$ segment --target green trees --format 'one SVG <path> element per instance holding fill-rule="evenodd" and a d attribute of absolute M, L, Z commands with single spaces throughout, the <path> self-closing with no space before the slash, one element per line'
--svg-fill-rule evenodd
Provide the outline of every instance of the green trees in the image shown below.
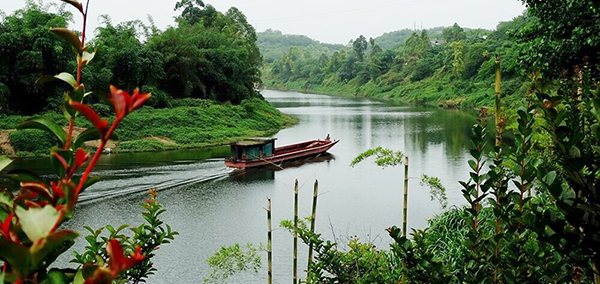
<path fill-rule="evenodd" d="M 388 97 L 402 97 L 403 100 L 435 105 L 442 104 L 477 106 L 489 105 L 493 102 L 487 95 L 487 89 L 492 82 L 494 63 L 491 55 L 500 54 L 503 59 L 503 76 L 507 93 L 512 94 L 526 89 L 525 77 L 518 67 L 518 55 L 522 45 L 509 36 L 532 20 L 527 16 L 520 16 L 509 22 L 499 23 L 497 31 L 477 30 L 464 30 L 457 24 L 447 28 L 435 28 L 418 32 L 404 30 L 386 34 L 378 38 L 367 41 L 361 36 L 351 42 L 344 51 L 331 54 L 325 68 L 320 67 L 322 63 L 302 57 L 294 58 L 291 62 L 296 66 L 303 66 L 303 70 L 314 70 L 310 72 L 299 73 L 300 69 L 287 69 L 284 73 L 282 67 L 289 62 L 289 58 L 274 61 L 265 68 L 269 74 L 265 78 L 265 85 L 280 88 L 290 87 L 307 91 L 313 90 L 331 93 L 339 92 L 365 96 Z M 309 47 L 294 46 L 295 52 L 300 53 Z M 514 96 L 509 101 L 512 105 L 520 99 Z M 393 45 L 392 39 L 404 40 Z M 320 56 L 312 52 L 313 58 Z M 383 49 L 392 45 L 393 49 Z M 308 74 L 319 74 L 314 77 Z M 331 53 L 322 52 L 327 55 Z"/>
<path fill-rule="evenodd" d="M 561 0 L 557 1 L 541 1 L 523 0 L 525 4 L 529 6 L 528 15 L 533 18 L 523 31 L 523 39 L 527 44 L 524 52 L 526 56 L 522 58 L 529 65 L 555 77 L 560 77 L 564 71 L 554 67 L 564 66 L 567 73 L 572 74 L 576 71 L 571 67 L 588 65 L 594 69 L 591 70 L 593 76 L 597 77 L 600 72 L 600 67 L 596 63 L 600 62 L 600 26 L 598 16 L 600 9 L 600 2 L 592 0 L 572 1 Z"/>
<path fill-rule="evenodd" d="M 466 35 L 463 29 L 456 23 L 454 23 L 454 25 L 450 27 L 443 30 L 442 33 L 444 40 L 449 43 L 457 41 L 465 40 L 466 39 Z"/>
<path fill-rule="evenodd" d="M 182 0 L 176 4 L 176 10 L 182 10 L 177 26 L 163 32 L 152 26 L 145 26 L 140 20 L 113 24 L 108 16 L 103 16 L 102 23 L 97 29 L 95 38 L 88 37 L 91 41 L 90 50 L 100 50 L 95 56 L 95 64 L 83 68 L 86 86 L 104 93 L 108 92 L 106 86 L 110 84 L 129 89 L 139 86 L 145 91 L 155 94 L 148 104 L 155 107 L 167 107 L 169 98 L 181 98 L 185 97 L 202 98 L 239 103 L 245 98 L 257 96 L 255 88 L 261 84 L 260 69 L 262 59 L 256 43 L 257 38 L 254 29 L 247 21 L 243 13 L 234 7 L 224 13 L 218 12 L 215 8 L 199 0 Z M 30 115 L 46 110 L 58 110 L 66 87 L 58 82 L 41 88 L 34 83 L 43 74 L 57 74 L 59 70 L 75 71 L 76 67 L 68 61 L 70 48 L 51 33 L 49 27 L 65 27 L 72 15 L 60 9 L 50 13 L 49 8 L 29 1 L 26 7 L 0 20 L 0 95 L 1 111 Z"/>
<path fill-rule="evenodd" d="M 163 65 L 163 55 L 156 51 L 150 49 L 143 44 L 139 39 L 141 30 L 146 27 L 139 21 L 135 21 L 122 23 L 115 26 L 106 15 L 104 17 L 103 26 L 98 27 L 95 39 L 93 41 L 93 48 L 98 50 L 95 59 L 95 64 L 89 66 L 85 69 L 87 78 L 88 85 L 97 90 L 102 90 L 109 84 L 122 87 L 128 89 L 132 89 L 136 86 L 145 86 L 146 88 L 157 85 L 158 80 L 164 76 Z"/>
<path fill-rule="evenodd" d="M 42 6 L 33 2 L 28 2 L 26 7 L 0 20 L 0 101 L 5 111 L 11 110 L 23 114 L 32 114 L 45 109 L 58 109 L 62 95 L 65 90 L 62 85 L 57 84 L 43 89 L 35 84 L 36 79 L 45 74 L 57 74 L 61 70 L 66 70 L 75 68 L 69 62 L 71 51 L 69 46 L 54 35 L 48 28 L 53 27 L 66 27 L 68 21 L 71 17 L 70 13 L 60 9 L 55 13 L 51 13 L 48 6 Z"/>
<path fill-rule="evenodd" d="M 165 77 L 159 80 L 159 86 L 176 98 L 192 97 L 197 98 L 205 98 L 238 103 L 245 98 L 256 96 L 255 86 L 260 84 L 260 69 L 261 59 L 259 51 L 255 43 L 256 39 L 254 28 L 248 24 L 244 15 L 237 8 L 232 8 L 224 14 L 218 12 L 211 14 L 200 13 L 198 20 L 195 16 L 190 19 L 182 16 L 184 20 L 180 21 L 178 27 L 169 28 L 163 33 L 152 38 L 148 43 L 148 48 L 159 53 L 163 56 Z M 195 20 L 199 21 L 193 24 Z"/>

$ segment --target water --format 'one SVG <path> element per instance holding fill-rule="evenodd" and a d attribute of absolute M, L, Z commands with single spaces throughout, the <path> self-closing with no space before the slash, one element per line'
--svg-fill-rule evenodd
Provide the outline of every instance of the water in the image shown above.
<path fill-rule="evenodd" d="M 255 170 L 240 173 L 224 168 L 221 157 L 228 154 L 227 146 L 202 150 L 116 155 L 105 155 L 96 173 L 105 179 L 91 187 L 82 197 L 74 219 L 66 225 L 79 231 L 85 225 L 95 228 L 108 224 L 116 226 L 123 224 L 137 225 L 143 222 L 140 204 L 146 197 L 146 190 L 155 187 L 160 188 L 159 199 L 167 210 L 162 219 L 180 233 L 172 244 L 162 246 L 153 260 L 158 270 L 148 283 L 200 283 L 210 272 L 205 260 L 222 246 L 238 243 L 266 243 L 266 198 L 272 198 L 273 225 L 276 229 L 281 219 L 293 219 L 293 179 L 298 179 L 300 186 L 300 201 L 299 216 L 310 216 L 313 181 L 318 178 L 320 192 L 315 229 L 329 239 L 334 238 L 342 242 L 355 236 L 364 241 L 371 241 L 380 248 L 387 248 L 390 241 L 385 229 L 392 225 L 402 226 L 403 167 L 381 169 L 370 159 L 352 168 L 348 165 L 358 153 L 379 146 L 401 151 L 410 157 L 408 227 L 421 228 L 427 227 L 427 219 L 442 210 L 436 201 L 431 201 L 428 189 L 419 185 L 420 175 L 425 174 L 438 177 L 447 188 L 449 205 L 464 204 L 457 180 L 468 180 L 469 132 L 475 118 L 464 112 L 395 105 L 370 100 L 276 91 L 263 91 L 265 98 L 281 110 L 300 119 L 300 124 L 277 133 L 277 145 L 283 145 L 324 137 L 328 134 L 341 141 L 325 156 L 284 166 L 284 170 Z M 275 283 L 289 283 L 292 275 L 292 236 L 282 228 L 273 232 L 274 277 Z M 262 253 L 263 267 L 257 276 L 251 273 L 235 276 L 229 283 L 264 283 L 266 276 L 266 253 Z M 299 260 L 300 267 L 306 266 L 307 248 L 300 245 Z M 80 238 L 74 250 L 82 251 L 85 240 Z M 29 161 L 31 166 L 44 168 L 39 162 Z M 60 259 L 61 266 L 67 265 L 68 256 Z"/>

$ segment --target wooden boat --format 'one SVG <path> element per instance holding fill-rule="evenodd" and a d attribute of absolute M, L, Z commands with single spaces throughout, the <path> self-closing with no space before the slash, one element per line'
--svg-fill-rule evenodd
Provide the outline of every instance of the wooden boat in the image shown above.
<path fill-rule="evenodd" d="M 245 140 L 230 144 L 231 148 L 231 156 L 225 159 L 225 165 L 232 168 L 240 169 L 244 169 L 268 165 L 279 164 L 283 162 L 289 161 L 308 156 L 320 154 L 325 152 L 340 141 L 337 139 L 332 140 L 328 138 L 321 140 L 313 140 L 300 143 L 275 148 L 275 142 L 276 138 L 250 138 Z"/>

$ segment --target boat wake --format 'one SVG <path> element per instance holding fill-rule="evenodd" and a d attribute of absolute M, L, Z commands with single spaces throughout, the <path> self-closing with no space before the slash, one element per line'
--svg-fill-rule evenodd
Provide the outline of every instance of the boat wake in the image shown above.
<path fill-rule="evenodd" d="M 221 178 L 228 177 L 233 170 L 223 167 L 223 159 L 212 159 L 195 163 L 191 163 L 149 167 L 144 167 L 113 170 L 97 171 L 93 173 L 100 178 L 100 181 L 93 185 L 80 195 L 79 200 L 81 203 L 85 203 L 97 201 L 104 199 L 133 194 L 147 191 L 151 189 L 163 190 L 185 185 L 205 182 Z"/>

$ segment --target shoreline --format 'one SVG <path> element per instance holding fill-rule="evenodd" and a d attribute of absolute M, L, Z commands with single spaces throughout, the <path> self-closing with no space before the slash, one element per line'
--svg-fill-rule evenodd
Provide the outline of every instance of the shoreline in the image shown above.
<path fill-rule="evenodd" d="M 283 129 L 288 128 L 298 123 L 298 119 L 281 112 L 264 100 L 252 100 L 240 105 L 214 104 L 204 107 L 188 106 L 165 109 L 144 108 L 137 112 L 133 113 L 117 129 L 117 138 L 109 151 L 113 153 L 128 153 L 157 152 L 173 150 L 198 149 L 225 145 L 245 138 L 259 136 L 271 136 Z M 0 116 L 0 125 L 4 125 L 5 129 L 0 129 L 0 142 L 2 154 L 14 158 L 31 158 L 47 156 L 51 147 L 47 145 L 40 145 L 40 141 L 49 144 L 53 137 L 39 130 L 32 130 L 14 131 L 17 125 L 29 117 L 19 116 Z M 59 122 L 62 116 L 56 113 L 41 114 Z M 77 124 L 80 128 L 91 127 L 88 122 L 78 118 Z M 87 150 L 95 151 L 95 141 L 90 141 L 85 144 Z"/>

